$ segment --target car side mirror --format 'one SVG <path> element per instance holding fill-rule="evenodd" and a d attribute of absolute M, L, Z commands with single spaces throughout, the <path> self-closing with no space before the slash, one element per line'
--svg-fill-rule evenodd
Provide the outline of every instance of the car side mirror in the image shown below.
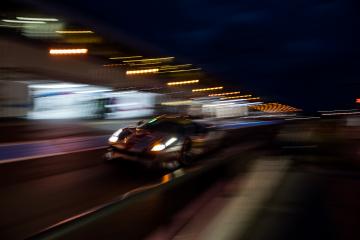
<path fill-rule="evenodd" d="M 137 126 L 142 126 L 140 125 L 144 124 L 145 121 L 143 120 L 141 120 L 137 122 Z"/>

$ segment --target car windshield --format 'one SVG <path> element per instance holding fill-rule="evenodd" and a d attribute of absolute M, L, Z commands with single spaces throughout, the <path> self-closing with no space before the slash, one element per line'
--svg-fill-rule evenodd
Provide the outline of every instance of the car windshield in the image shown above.
<path fill-rule="evenodd" d="M 155 131 L 172 133 L 183 134 L 184 132 L 184 127 L 180 124 L 176 122 L 167 120 L 157 120 L 155 121 L 151 120 L 138 128 L 150 131 Z"/>

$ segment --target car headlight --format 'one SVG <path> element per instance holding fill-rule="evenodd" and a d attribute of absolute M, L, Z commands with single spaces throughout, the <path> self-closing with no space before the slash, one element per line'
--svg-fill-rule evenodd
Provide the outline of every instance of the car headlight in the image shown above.
<path fill-rule="evenodd" d="M 114 134 L 113 132 L 112 136 L 107 140 L 112 143 L 116 143 L 118 140 L 120 134 L 123 130 L 124 129 L 121 129 L 117 130 Z"/>
<path fill-rule="evenodd" d="M 164 150 L 164 149 L 172 144 L 176 141 L 177 141 L 177 138 L 175 137 L 173 137 L 171 138 L 164 143 L 166 144 L 160 143 L 156 144 L 151 148 L 152 149 L 150 150 L 155 152 Z"/>
<path fill-rule="evenodd" d="M 152 147 L 151 151 L 156 151 L 154 152 L 158 151 L 161 151 L 165 149 L 166 148 L 165 144 L 160 144 L 162 143 L 158 144 L 157 144 Z"/>

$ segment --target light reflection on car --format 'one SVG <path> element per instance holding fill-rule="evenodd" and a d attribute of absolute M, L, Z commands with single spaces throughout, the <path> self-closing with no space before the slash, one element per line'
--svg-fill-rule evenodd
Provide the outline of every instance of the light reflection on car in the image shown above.
<path fill-rule="evenodd" d="M 224 132 L 209 124 L 196 122 L 189 118 L 182 116 L 174 116 L 164 115 L 152 119 L 147 122 L 139 122 L 137 127 L 129 127 L 116 130 L 109 139 L 109 147 L 105 156 L 106 160 L 120 159 L 138 162 L 148 167 L 171 169 L 175 169 L 183 165 L 190 165 L 196 157 L 217 146 L 223 137 Z"/>

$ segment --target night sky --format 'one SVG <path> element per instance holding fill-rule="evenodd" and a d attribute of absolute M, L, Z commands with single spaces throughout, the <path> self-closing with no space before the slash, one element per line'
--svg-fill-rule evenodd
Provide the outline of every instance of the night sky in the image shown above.
<path fill-rule="evenodd" d="M 246 89 L 269 100 L 278 101 L 308 110 L 354 108 L 355 97 L 360 97 L 359 65 L 360 53 L 359 49 L 360 37 L 360 1 L 356 0 L 246 0 L 223 0 L 219 1 L 199 0 L 121 1 L 108 1 L 80 0 L 75 3 L 66 0 L 68 7 L 80 9 L 82 13 L 144 41 L 164 49 L 165 53 L 179 57 L 193 63 L 197 63 L 205 70 L 230 85 L 238 86 L 238 90 Z"/>

